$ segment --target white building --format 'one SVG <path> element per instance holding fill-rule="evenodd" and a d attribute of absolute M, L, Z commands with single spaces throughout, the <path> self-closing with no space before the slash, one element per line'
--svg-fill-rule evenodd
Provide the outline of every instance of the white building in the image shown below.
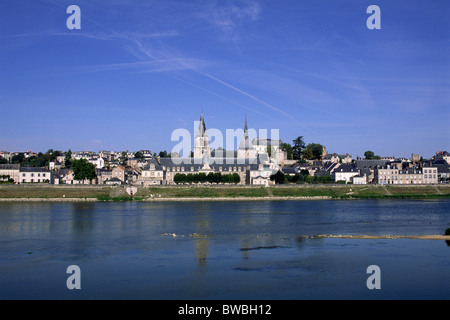
<path fill-rule="evenodd" d="M 364 175 L 359 174 L 361 175 L 353 176 L 352 178 L 353 184 L 367 184 L 367 177 L 364 173 Z"/>
<path fill-rule="evenodd" d="M 360 171 L 354 166 L 346 164 L 342 164 L 336 169 L 335 169 L 333 173 L 335 177 L 335 182 L 341 181 L 345 181 L 346 184 L 353 181 L 352 178 L 356 176 L 360 175 Z"/>
<path fill-rule="evenodd" d="M 51 181 L 51 171 L 45 168 L 23 167 L 19 169 L 19 179 L 20 183 L 50 183 Z"/>
<path fill-rule="evenodd" d="M 436 167 L 424 167 L 422 171 L 423 171 L 423 182 L 426 184 L 434 184 L 438 183 L 438 168 Z"/>

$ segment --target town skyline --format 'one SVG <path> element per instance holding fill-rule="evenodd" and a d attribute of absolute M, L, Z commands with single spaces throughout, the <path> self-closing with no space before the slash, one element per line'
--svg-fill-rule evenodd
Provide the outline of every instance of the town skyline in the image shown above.
<path fill-rule="evenodd" d="M 61 149 L 51 147 L 45 150 L 34 150 L 30 148 L 26 148 L 23 150 L 4 150 L 0 149 L 0 158 L 6 158 L 10 160 L 13 155 L 24 154 L 25 157 L 35 156 L 39 153 L 46 153 L 56 151 L 62 155 L 66 152 L 81 153 L 91 153 L 94 155 L 99 155 L 103 152 L 121 153 L 126 152 L 128 158 L 133 157 L 134 153 L 141 152 L 149 153 L 153 156 L 159 156 L 164 153 L 167 156 L 174 152 L 178 158 L 177 146 L 183 145 L 184 138 L 189 140 L 190 149 L 182 152 L 188 151 L 187 155 L 182 157 L 186 158 L 193 157 L 195 146 L 196 134 L 202 124 L 206 130 L 206 133 L 209 137 L 208 142 L 213 141 L 215 146 L 212 150 L 222 149 L 227 150 L 226 146 L 229 146 L 226 140 L 231 138 L 233 147 L 229 150 L 237 151 L 247 129 L 248 135 L 253 145 L 257 139 L 268 139 L 269 141 L 275 139 L 277 147 L 287 152 L 283 145 L 289 144 L 291 147 L 296 143 L 295 139 L 288 141 L 281 139 L 278 129 L 261 129 L 247 128 L 247 116 L 245 116 L 245 127 L 231 129 L 227 129 L 223 132 L 217 129 L 206 126 L 202 107 L 200 121 L 193 121 L 192 131 L 182 128 L 176 129 L 172 134 L 171 147 L 156 149 L 142 147 L 137 149 L 132 149 L 128 148 L 122 149 L 109 149 L 105 148 L 91 149 L 87 148 L 75 149 L 71 148 Z M 383 159 L 412 159 L 413 155 L 429 159 L 447 150 L 442 148 L 429 155 L 425 155 L 413 152 L 411 152 L 407 155 L 387 154 L 379 154 L 370 148 L 365 148 L 362 154 L 353 155 L 351 152 L 343 151 L 329 150 L 326 145 L 319 142 L 312 142 L 308 141 L 302 136 L 297 136 L 296 139 L 301 139 L 305 146 L 308 144 L 320 144 L 323 148 L 323 154 L 344 155 L 348 155 L 355 159 L 365 159 L 365 152 L 371 152 L 377 157 Z M 223 141 L 217 141 L 217 137 L 213 135 L 218 133 Z M 179 130 L 183 132 L 184 136 L 179 134 Z M 173 135 L 177 130 L 178 134 Z"/>
<path fill-rule="evenodd" d="M 0 3 L 0 100 L 3 123 L 0 138 L 0 151 L 44 152 L 50 149 L 65 151 L 133 150 L 170 151 L 176 143 L 170 140 L 172 132 L 180 127 L 193 133 L 194 124 L 202 108 L 209 128 L 220 130 L 243 128 L 246 115 L 250 129 L 278 129 L 282 141 L 289 143 L 302 135 L 307 143 L 321 143 L 331 153 L 350 153 L 355 159 L 369 149 L 378 155 L 410 158 L 412 153 L 432 157 L 436 152 L 450 149 L 450 116 L 449 37 L 450 23 L 446 17 L 450 4 L 444 0 L 426 4 L 421 1 L 339 1 L 269 1 L 265 0 L 213 1 L 152 1 L 120 0 L 104 2 L 80 1 L 25 0 L 20 2 L 4 1 Z M 365 23 L 370 16 L 365 10 L 373 3 L 381 8 L 381 29 L 369 29 Z M 66 11 L 71 4 L 81 8 L 81 27 L 71 31 L 66 23 L 71 14 Z"/>

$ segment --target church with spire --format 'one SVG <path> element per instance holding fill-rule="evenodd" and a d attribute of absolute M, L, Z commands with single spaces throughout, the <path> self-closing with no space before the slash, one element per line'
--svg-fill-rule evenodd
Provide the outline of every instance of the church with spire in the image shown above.
<path fill-rule="evenodd" d="M 281 140 L 272 141 L 272 146 L 270 139 L 250 138 L 246 115 L 244 125 L 243 136 L 237 150 L 225 150 L 221 148 L 211 151 L 209 138 L 202 109 L 194 140 L 193 157 L 185 158 L 155 158 L 143 169 L 142 178 L 138 183 L 142 185 L 166 185 L 175 184 L 174 180 L 175 174 L 207 174 L 211 173 L 232 174 L 237 173 L 240 178 L 239 184 L 268 186 L 275 183 L 270 180 L 270 176 L 278 171 L 279 167 L 276 154 L 280 151 L 279 147 Z M 268 145 L 272 148 L 272 158 L 268 153 Z"/>
<path fill-rule="evenodd" d="M 203 108 L 202 110 L 199 125 L 195 136 L 194 143 L 194 158 L 203 158 L 205 155 L 209 157 L 211 155 L 209 145 L 209 136 L 208 138 L 206 127 L 203 116 Z"/>
<path fill-rule="evenodd" d="M 237 151 L 231 150 L 211 150 L 209 146 L 209 139 L 202 110 L 199 123 L 194 140 L 193 159 L 215 158 L 219 158 L 215 161 L 232 157 L 237 159 L 232 162 L 243 162 L 243 159 L 247 159 L 246 163 L 257 162 L 258 153 L 253 144 L 250 138 L 248 130 L 247 118 L 245 115 L 245 122 L 243 136 Z M 220 151 L 223 154 L 219 154 Z"/>
<path fill-rule="evenodd" d="M 237 156 L 238 158 L 251 159 L 257 158 L 257 153 L 255 148 L 254 148 L 249 136 L 248 129 L 247 121 L 247 117 L 245 117 L 245 119 L 244 134 L 239 147 Z"/>

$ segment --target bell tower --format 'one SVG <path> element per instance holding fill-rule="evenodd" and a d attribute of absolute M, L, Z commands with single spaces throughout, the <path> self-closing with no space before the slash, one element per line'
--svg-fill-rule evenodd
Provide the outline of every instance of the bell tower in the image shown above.
<path fill-rule="evenodd" d="M 247 117 L 245 116 L 244 136 L 243 137 L 240 144 L 238 151 L 238 158 L 245 159 L 255 158 L 256 156 L 256 149 L 254 148 L 249 136 L 247 122 Z"/>
<path fill-rule="evenodd" d="M 208 134 L 207 136 L 206 128 L 203 115 L 203 109 L 202 109 L 199 126 L 198 127 L 195 138 L 194 145 L 194 158 L 202 158 L 206 155 L 210 156 L 209 139 Z"/>

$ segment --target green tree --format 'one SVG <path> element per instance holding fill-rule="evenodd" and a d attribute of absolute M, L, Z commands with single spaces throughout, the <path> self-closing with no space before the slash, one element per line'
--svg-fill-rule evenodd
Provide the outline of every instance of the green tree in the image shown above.
<path fill-rule="evenodd" d="M 305 148 L 305 143 L 303 139 L 303 136 L 300 136 L 293 140 L 292 151 L 292 157 L 297 160 L 300 159 L 303 153 L 303 151 Z"/>
<path fill-rule="evenodd" d="M 207 181 L 207 177 L 205 173 L 203 172 L 202 172 L 198 174 L 197 177 L 199 179 L 196 181 L 202 183 Z"/>
<path fill-rule="evenodd" d="M 287 153 L 287 159 L 292 160 L 293 158 L 293 149 L 291 145 L 287 143 L 281 143 L 279 147 Z"/>
<path fill-rule="evenodd" d="M 23 161 L 21 165 L 24 166 L 39 167 L 43 167 L 47 165 L 48 164 L 44 156 L 40 151 L 37 156 L 32 156 L 25 159 Z"/>
<path fill-rule="evenodd" d="M 185 174 L 182 174 L 179 173 L 175 174 L 174 178 L 174 182 L 178 184 L 181 183 L 183 183 L 185 180 Z"/>
<path fill-rule="evenodd" d="M 159 157 L 164 158 L 169 157 L 169 155 L 165 149 L 164 151 L 160 151 L 159 153 Z"/>
<path fill-rule="evenodd" d="M 25 158 L 24 154 L 23 153 L 19 153 L 15 155 L 11 158 L 11 163 L 15 164 L 19 164 L 23 162 Z"/>
<path fill-rule="evenodd" d="M 380 156 L 376 155 L 374 155 L 376 154 L 372 151 L 369 150 L 364 153 L 365 159 L 370 160 L 376 160 L 381 158 Z"/>
<path fill-rule="evenodd" d="M 142 152 L 139 151 L 134 154 L 134 158 L 138 159 L 142 159 L 144 158 L 144 154 L 143 156 Z"/>
<path fill-rule="evenodd" d="M 79 180 L 91 180 L 96 178 L 96 170 L 94 165 L 90 163 L 85 159 L 75 160 L 77 159 L 73 160 L 71 166 L 74 173 L 74 179 Z"/>
<path fill-rule="evenodd" d="M 268 154 L 269 157 L 273 156 L 272 155 L 272 148 L 269 144 L 266 148 L 266 150 Z"/>
<path fill-rule="evenodd" d="M 275 181 L 276 184 L 284 184 L 285 182 L 285 177 L 284 173 L 280 170 L 275 174 L 270 176 L 270 180 L 273 181 Z"/>
<path fill-rule="evenodd" d="M 370 160 L 374 159 L 375 155 L 373 151 L 367 150 L 369 151 L 367 151 L 364 153 L 365 159 Z"/>
<path fill-rule="evenodd" d="M 303 169 L 300 171 L 300 175 L 307 176 L 309 175 L 309 171 L 305 169 Z"/>
<path fill-rule="evenodd" d="M 323 150 L 323 146 L 320 144 L 315 143 L 311 143 L 307 145 L 303 153 L 303 155 L 306 159 L 311 160 L 320 160 L 322 157 Z"/>
<path fill-rule="evenodd" d="M 0 164 L 7 164 L 8 163 L 7 159 L 3 158 L 5 157 L 0 157 Z"/>
<path fill-rule="evenodd" d="M 72 153 L 70 149 L 68 151 L 64 153 L 65 158 L 64 163 L 64 164 L 66 168 L 70 168 L 71 166 L 71 161 Z"/>

